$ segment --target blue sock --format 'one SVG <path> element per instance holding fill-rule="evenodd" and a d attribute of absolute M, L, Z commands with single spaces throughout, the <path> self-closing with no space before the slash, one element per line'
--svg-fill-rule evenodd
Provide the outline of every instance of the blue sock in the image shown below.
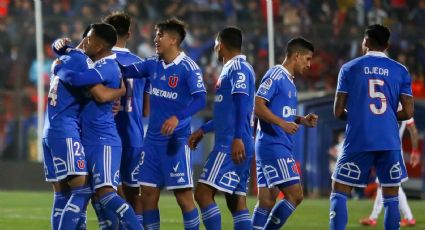
<path fill-rule="evenodd" d="M 100 198 L 100 202 L 104 208 L 108 211 L 111 211 L 116 214 L 120 221 L 124 224 L 125 224 L 126 228 L 131 230 L 134 229 L 140 229 L 140 225 L 135 213 L 134 212 L 133 208 L 128 204 L 114 191 L 115 192 L 110 192 L 105 194 L 101 197 Z"/>
<path fill-rule="evenodd" d="M 87 226 L 86 222 L 87 216 L 87 209 L 86 211 L 87 204 L 84 209 L 84 210 L 81 211 L 81 213 L 79 221 L 77 224 L 77 230 L 86 230 Z"/>
<path fill-rule="evenodd" d="M 221 215 L 220 211 L 215 203 L 214 203 L 209 206 L 205 208 L 201 209 L 202 216 L 203 222 L 205 226 L 206 230 L 221 230 Z"/>
<path fill-rule="evenodd" d="M 159 230 L 160 228 L 160 217 L 159 210 L 150 210 L 148 211 L 144 211 L 143 214 L 143 225 L 145 230 Z"/>
<path fill-rule="evenodd" d="M 193 210 L 185 213 L 183 213 L 184 226 L 185 230 L 198 230 L 200 225 L 200 223 L 199 214 L 197 209 L 196 206 Z"/>
<path fill-rule="evenodd" d="M 72 189 L 71 194 L 72 194 L 62 214 L 60 222 L 59 229 L 76 229 L 83 211 L 84 211 L 89 200 L 92 195 L 92 190 L 88 185 L 83 186 Z"/>
<path fill-rule="evenodd" d="M 335 230 L 346 229 L 346 227 L 348 220 L 348 215 L 346 201 L 347 203 L 347 195 L 342 193 L 336 192 L 332 192 L 330 198 L 330 228 L 331 230 Z"/>
<path fill-rule="evenodd" d="M 256 206 L 252 217 L 252 221 L 253 229 L 255 229 L 262 230 L 264 227 L 267 221 L 270 211 Z"/>
<path fill-rule="evenodd" d="M 97 200 L 97 201 L 92 200 L 92 205 L 97 217 L 99 225 L 99 229 L 116 229 L 118 226 L 118 217 L 111 211 L 104 208 L 100 202 L 100 201 Z"/>
<path fill-rule="evenodd" d="M 234 226 L 234 230 L 239 230 L 252 229 L 252 223 L 248 208 L 234 213 L 232 214 L 233 218 Z"/>
<path fill-rule="evenodd" d="M 137 219 L 139 220 L 140 226 L 143 226 L 143 214 L 136 214 Z"/>
<path fill-rule="evenodd" d="M 393 230 L 399 229 L 400 225 L 399 226 L 400 218 L 399 205 L 399 201 L 398 196 L 385 196 L 384 194 L 383 198 L 384 208 L 385 208 L 384 223 L 385 230 Z"/>
<path fill-rule="evenodd" d="M 271 211 L 264 229 L 280 229 L 284 224 L 289 217 L 293 212 L 295 208 L 291 203 L 284 199 L 280 200 L 282 201 L 277 202 Z"/>
<path fill-rule="evenodd" d="M 67 203 L 70 197 L 70 193 L 68 192 L 55 192 L 54 194 L 52 210 L 51 216 L 51 220 L 52 230 L 56 230 L 59 229 L 59 225 L 63 210 Z"/>

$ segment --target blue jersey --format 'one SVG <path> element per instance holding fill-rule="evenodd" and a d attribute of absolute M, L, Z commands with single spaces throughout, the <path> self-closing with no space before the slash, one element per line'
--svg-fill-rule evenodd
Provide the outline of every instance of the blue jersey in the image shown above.
<path fill-rule="evenodd" d="M 113 102 L 100 103 L 95 101 L 94 99 L 87 99 L 86 103 L 83 108 L 81 113 L 82 133 L 82 139 L 83 145 L 99 145 L 121 146 L 121 141 L 118 135 L 112 109 Z M 94 68 L 100 77 L 102 84 L 109 88 L 114 88 L 118 89 L 120 87 L 121 73 L 117 62 L 115 61 L 116 55 L 114 54 L 94 62 Z"/>
<path fill-rule="evenodd" d="M 144 132 L 142 120 L 143 112 L 143 98 L 144 94 L 148 89 L 149 84 L 147 79 L 125 79 L 126 95 L 121 98 L 121 109 L 115 117 L 118 132 L 121 138 L 122 144 L 123 146 L 140 147 L 142 146 L 144 136 Z M 114 47 L 112 50 L 117 56 L 116 60 L 122 65 L 128 65 L 142 60 L 125 48 Z"/>
<path fill-rule="evenodd" d="M 261 82 L 259 89 L 258 89 L 256 97 L 260 97 L 268 101 L 267 106 L 273 114 L 288 122 L 294 122 L 296 117 L 297 99 L 297 91 L 292 76 L 284 66 L 280 65 L 276 65 L 267 71 Z M 286 149 L 288 153 L 292 153 L 293 147 L 293 135 L 287 133 L 280 127 L 274 124 L 269 123 L 260 119 L 259 121 L 260 127 L 257 136 L 257 140 L 262 144 L 275 144 L 280 145 Z"/>
<path fill-rule="evenodd" d="M 51 74 L 50 87 L 48 95 L 48 100 L 45 120 L 43 137 L 55 137 L 59 138 L 72 137 L 80 137 L 79 119 L 79 115 L 81 107 L 82 92 L 80 88 L 70 86 L 61 81 L 58 76 Z M 82 72 L 88 69 L 91 61 L 82 51 L 76 49 L 72 49 L 65 55 L 63 55 L 59 58 L 64 68 L 67 68 L 77 72 Z"/>
<path fill-rule="evenodd" d="M 245 140 L 250 140 L 252 144 L 253 128 L 252 119 L 254 103 L 255 85 L 255 74 L 251 65 L 246 61 L 246 57 L 243 55 L 239 55 L 226 62 L 223 68 L 217 83 L 216 86 L 217 90 L 216 91 L 213 116 L 214 118 L 215 142 L 215 147 L 225 146 L 229 147 L 234 139 L 235 131 L 236 117 L 235 108 L 232 95 L 240 93 L 248 95 L 249 104 L 243 106 L 244 109 L 248 110 L 244 119 L 244 126 L 242 130 L 242 138 Z"/>
<path fill-rule="evenodd" d="M 365 55 L 355 59 L 343 65 L 339 73 L 337 91 L 348 94 L 346 107 L 347 111 L 347 124 L 345 133 L 346 137 L 344 144 L 344 152 L 382 151 L 383 150 L 400 150 L 400 139 L 398 134 L 397 111 L 399 100 L 401 94 L 412 95 L 411 86 L 411 79 L 407 69 L 399 63 L 389 58 L 383 52 L 369 52 Z"/>
<path fill-rule="evenodd" d="M 139 77 L 149 77 L 150 83 L 150 105 L 151 103 L 149 124 L 146 136 L 146 138 L 157 141 L 165 141 L 175 137 L 186 136 L 190 135 L 190 126 L 191 116 L 179 121 L 178 125 L 175 129 L 172 137 L 162 135 L 160 131 L 164 122 L 172 116 L 185 109 L 193 100 L 192 95 L 201 92 L 206 92 L 203 81 L 202 72 L 196 63 L 182 52 L 171 63 L 167 64 L 158 57 L 151 57 L 134 64 L 140 75 Z"/>

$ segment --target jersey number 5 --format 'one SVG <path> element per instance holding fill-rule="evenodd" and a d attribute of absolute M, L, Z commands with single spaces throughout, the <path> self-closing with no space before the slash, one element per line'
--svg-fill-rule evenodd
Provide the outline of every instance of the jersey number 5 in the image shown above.
<path fill-rule="evenodd" d="M 380 92 L 376 90 L 376 86 L 382 86 L 384 85 L 384 81 L 383 80 L 375 79 L 369 79 L 369 97 L 373 99 L 380 99 L 381 103 L 381 107 L 379 109 L 376 104 L 372 103 L 369 104 L 369 107 L 372 113 L 378 115 L 382 114 L 386 111 L 387 107 L 387 100 L 383 92 Z"/>

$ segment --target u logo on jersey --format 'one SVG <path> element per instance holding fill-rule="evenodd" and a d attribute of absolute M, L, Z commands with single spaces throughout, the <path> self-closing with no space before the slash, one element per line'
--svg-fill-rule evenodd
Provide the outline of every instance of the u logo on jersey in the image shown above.
<path fill-rule="evenodd" d="M 169 80 L 168 83 L 169 87 L 174 88 L 177 86 L 178 80 L 178 76 L 169 76 Z"/>
<path fill-rule="evenodd" d="M 80 169 L 84 169 L 85 167 L 85 161 L 83 160 L 78 160 L 77 163 L 78 168 Z"/>

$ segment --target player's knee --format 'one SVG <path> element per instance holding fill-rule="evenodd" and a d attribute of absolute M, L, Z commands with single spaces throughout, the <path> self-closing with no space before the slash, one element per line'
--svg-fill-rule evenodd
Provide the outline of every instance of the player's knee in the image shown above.
<path fill-rule="evenodd" d="M 270 210 L 274 207 L 275 203 L 275 200 L 269 199 L 263 199 L 259 198 L 259 204 L 257 205 L 263 209 Z"/>
<path fill-rule="evenodd" d="M 296 206 L 297 206 L 303 201 L 304 197 L 303 193 L 301 192 L 297 193 L 291 194 L 285 194 L 285 199 L 288 200 L 288 201 Z"/>

